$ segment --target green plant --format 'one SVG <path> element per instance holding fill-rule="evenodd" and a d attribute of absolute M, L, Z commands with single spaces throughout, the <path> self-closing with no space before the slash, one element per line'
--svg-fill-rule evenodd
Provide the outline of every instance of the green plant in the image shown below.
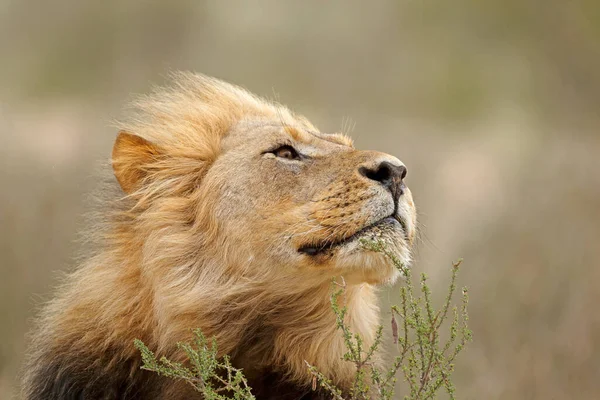
<path fill-rule="evenodd" d="M 164 357 L 157 359 L 153 352 L 141 341 L 136 339 L 134 344 L 141 351 L 143 364 L 142 368 L 170 378 L 182 380 L 190 384 L 208 400 L 240 399 L 248 400 L 255 399 L 241 370 L 234 368 L 231 364 L 229 359 L 226 355 L 220 359 L 217 356 L 217 343 L 214 339 L 209 342 L 200 330 L 196 328 L 194 332 L 194 343 L 178 343 L 178 347 L 184 351 L 189 361 L 189 367 L 169 360 Z"/>
<path fill-rule="evenodd" d="M 391 307 L 391 323 L 393 340 L 399 354 L 388 369 L 381 369 L 373 359 L 382 343 L 383 326 L 378 327 L 374 342 L 366 348 L 362 337 L 352 332 L 345 322 L 347 310 L 339 301 L 345 290 L 345 282 L 333 282 L 331 305 L 346 346 L 345 360 L 354 364 L 356 368 L 355 380 L 349 393 L 344 393 L 313 366 L 307 363 L 307 367 L 313 376 L 313 391 L 318 385 L 337 400 L 393 399 L 398 371 L 402 373 L 408 393 L 403 397 L 408 400 L 420 400 L 433 399 L 441 389 L 445 389 L 451 399 L 455 399 L 455 388 L 450 378 L 454 370 L 454 360 L 473 336 L 468 327 L 468 291 L 463 287 L 461 307 L 451 305 L 456 289 L 456 279 L 462 260 L 453 263 L 450 283 L 447 295 L 440 309 L 436 311 L 433 306 L 426 275 L 421 274 L 420 289 L 415 290 L 411 270 L 402 264 L 394 254 L 390 252 L 382 242 L 363 241 L 363 246 L 367 249 L 385 254 L 405 278 L 400 288 L 401 305 Z M 228 357 L 217 358 L 217 343 L 213 340 L 210 345 L 200 330 L 195 330 L 195 344 L 181 343 L 177 344 L 187 355 L 191 367 L 162 358 L 158 361 L 154 354 L 138 339 L 135 343 L 142 353 L 143 368 L 171 378 L 184 380 L 195 387 L 207 400 L 232 398 L 237 399 L 254 399 L 241 371 L 232 366 Z M 446 340 L 442 340 L 443 324 L 452 315 Z M 396 316 L 402 321 L 399 325 Z"/>

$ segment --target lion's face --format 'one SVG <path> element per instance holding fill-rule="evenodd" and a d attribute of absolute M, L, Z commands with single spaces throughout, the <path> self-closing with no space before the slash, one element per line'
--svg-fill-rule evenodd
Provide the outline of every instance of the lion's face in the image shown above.
<path fill-rule="evenodd" d="M 362 238 L 384 241 L 401 261 L 408 263 L 415 233 L 416 215 L 411 193 L 404 183 L 406 168 L 397 158 L 384 153 L 356 150 L 345 135 L 321 133 L 304 118 L 279 105 L 267 102 L 237 87 L 214 79 L 193 74 L 180 74 L 172 88 L 163 89 L 134 103 L 137 110 L 131 122 L 122 124 L 123 131 L 114 145 L 112 163 L 117 180 L 136 205 L 126 216 L 134 218 L 133 225 L 126 227 L 142 242 L 144 236 L 155 240 L 152 254 L 164 253 L 180 264 L 194 264 L 222 268 L 215 273 L 269 282 L 282 278 L 285 282 L 316 283 L 341 275 L 348 281 L 376 283 L 393 282 L 398 273 L 386 256 L 366 249 Z"/>
<path fill-rule="evenodd" d="M 222 141 L 221 153 L 204 178 L 218 198 L 213 212 L 222 232 L 220 237 L 232 262 L 260 270 L 255 273 L 300 274 L 306 279 L 310 277 L 320 278 L 341 275 L 348 281 L 378 283 L 393 282 L 399 274 L 385 256 L 365 249 L 363 239 L 383 240 L 402 261 L 409 263 L 410 249 L 415 235 L 416 213 L 410 190 L 405 185 L 406 168 L 397 158 L 384 153 L 355 150 L 349 139 L 341 135 L 312 132 L 301 127 L 285 126 L 280 123 L 260 121 L 242 121 L 235 126 Z"/>

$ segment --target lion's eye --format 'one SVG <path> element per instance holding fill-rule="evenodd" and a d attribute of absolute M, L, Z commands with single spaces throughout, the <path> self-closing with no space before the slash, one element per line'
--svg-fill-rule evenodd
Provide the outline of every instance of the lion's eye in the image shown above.
<path fill-rule="evenodd" d="M 273 154 L 278 157 L 290 160 L 300 160 L 300 157 L 298 153 L 292 146 L 286 145 L 281 147 L 280 147 L 272 151 Z"/>

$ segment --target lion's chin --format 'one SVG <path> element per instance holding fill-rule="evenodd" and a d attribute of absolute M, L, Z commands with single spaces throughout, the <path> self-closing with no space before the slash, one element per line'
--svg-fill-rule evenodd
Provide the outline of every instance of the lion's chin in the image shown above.
<path fill-rule="evenodd" d="M 401 275 L 399 268 L 393 261 L 391 255 L 400 265 L 409 266 L 411 259 L 411 247 L 405 225 L 402 225 L 396 218 L 386 218 L 362 230 L 351 237 L 339 242 L 327 246 L 302 248 L 298 252 L 304 255 L 309 260 L 323 270 L 325 266 L 333 268 L 336 274 L 344 277 L 347 282 L 354 283 L 366 283 L 378 285 L 393 285 Z"/>
<path fill-rule="evenodd" d="M 394 261 L 404 266 L 409 266 L 411 261 L 410 243 L 406 240 L 406 235 L 402 226 L 397 221 L 385 222 L 366 230 L 360 235 L 336 248 L 330 254 L 335 269 L 350 283 L 365 283 L 377 285 L 393 285 L 402 274 Z"/>
<path fill-rule="evenodd" d="M 347 282 L 356 284 L 361 283 L 366 283 L 376 285 L 393 285 L 402 274 L 398 268 L 387 255 L 367 250 L 355 252 L 341 252 L 336 258 L 336 268 Z M 398 256 L 398 259 L 402 259 L 404 264 L 408 265 L 409 261 L 408 257 L 402 257 Z"/>

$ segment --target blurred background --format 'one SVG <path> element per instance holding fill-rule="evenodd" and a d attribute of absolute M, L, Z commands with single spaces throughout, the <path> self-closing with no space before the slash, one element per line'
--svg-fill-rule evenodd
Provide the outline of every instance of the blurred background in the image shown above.
<path fill-rule="evenodd" d="M 36 307 L 48 297 L 61 272 L 73 268 L 77 234 L 93 188 L 98 164 L 108 160 L 116 132 L 110 124 L 134 93 L 142 93 L 163 82 L 169 70 L 193 70 L 231 81 L 269 98 L 275 98 L 306 115 L 322 130 L 330 132 L 350 127 L 357 146 L 394 153 L 408 165 L 408 180 L 420 211 L 422 236 L 415 268 L 428 272 L 437 291 L 445 289 L 452 260 L 465 258 L 459 281 L 469 287 L 474 341 L 458 361 L 455 376 L 459 399 L 600 399 L 600 34 L 600 3 L 596 0 L 496 0 L 260 1 L 120 1 L 84 2 L 75 0 L 33 1 L 1 0 L 0 5 L 0 347 L 0 399 L 15 395 L 16 376 L 25 350 L 25 335 Z M 382 292 L 384 304 L 395 301 L 397 288 Z"/>

